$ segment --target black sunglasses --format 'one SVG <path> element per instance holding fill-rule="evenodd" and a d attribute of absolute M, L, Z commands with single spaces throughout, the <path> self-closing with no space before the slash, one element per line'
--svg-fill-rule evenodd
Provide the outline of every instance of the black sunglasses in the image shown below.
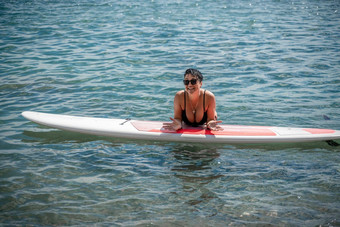
<path fill-rule="evenodd" d="M 189 81 L 192 85 L 195 85 L 197 83 L 197 79 L 192 79 L 190 80 L 183 80 L 184 85 L 189 85 Z"/>

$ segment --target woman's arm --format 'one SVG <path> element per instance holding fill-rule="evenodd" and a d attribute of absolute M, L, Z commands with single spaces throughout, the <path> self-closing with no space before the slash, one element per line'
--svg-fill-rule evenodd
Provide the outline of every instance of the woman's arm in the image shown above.
<path fill-rule="evenodd" d="M 183 100 L 183 92 L 185 91 L 180 91 L 176 93 L 174 100 L 174 118 L 169 117 L 172 122 L 168 123 L 164 123 L 163 126 L 164 129 L 174 131 L 178 130 L 182 128 L 182 105 L 181 100 Z"/>
<path fill-rule="evenodd" d="M 217 121 L 216 102 L 214 94 L 209 91 L 206 91 L 206 95 L 207 111 L 207 128 L 213 130 L 219 131 L 224 129 L 216 124 L 221 123 L 223 122 L 221 121 Z"/>

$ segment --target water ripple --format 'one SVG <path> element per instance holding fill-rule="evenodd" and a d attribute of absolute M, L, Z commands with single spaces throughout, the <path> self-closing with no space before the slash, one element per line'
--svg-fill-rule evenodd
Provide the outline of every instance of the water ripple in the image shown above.
<path fill-rule="evenodd" d="M 173 96 L 179 89 L 183 89 L 182 78 L 185 68 L 198 67 L 204 74 L 203 86 L 215 93 L 219 117 L 224 123 L 332 128 L 340 130 L 339 111 L 339 4 L 335 1 L 286 2 L 282 1 L 142 1 L 77 1 L 59 2 L 38 0 L 33 2 L 2 1 L 0 5 L 0 122 L 2 130 L 0 136 L 0 217 L 4 225 L 146 225 L 167 226 L 288 225 L 295 226 L 338 225 L 339 197 L 339 164 L 338 149 L 322 143 L 293 145 L 223 146 L 208 146 L 167 143 L 140 142 L 91 136 L 48 129 L 29 122 L 20 116 L 21 111 L 32 110 L 86 116 L 156 120 L 167 120 L 172 114 Z"/>

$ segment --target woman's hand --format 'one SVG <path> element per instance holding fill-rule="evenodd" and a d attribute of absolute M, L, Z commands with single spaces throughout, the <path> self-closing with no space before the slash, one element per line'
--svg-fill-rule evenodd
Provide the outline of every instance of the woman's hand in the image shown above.
<path fill-rule="evenodd" d="M 221 123 L 223 122 L 221 121 L 212 120 L 207 123 L 207 128 L 213 131 L 223 131 L 223 128 L 220 126 L 216 124 Z"/>
<path fill-rule="evenodd" d="M 169 117 L 171 118 L 169 119 L 173 121 L 169 123 L 168 122 L 164 123 L 163 124 L 163 128 L 166 130 L 172 131 L 176 131 L 182 128 L 182 125 L 180 120 Z"/>

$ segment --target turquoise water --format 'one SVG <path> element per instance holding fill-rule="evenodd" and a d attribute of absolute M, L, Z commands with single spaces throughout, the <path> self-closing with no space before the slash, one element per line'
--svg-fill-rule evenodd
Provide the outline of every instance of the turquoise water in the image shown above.
<path fill-rule="evenodd" d="M 91 136 L 45 128 L 29 122 L 20 116 L 20 112 L 28 110 L 96 117 L 129 118 L 144 120 L 167 120 L 172 114 L 173 95 L 182 88 L 182 75 L 188 67 L 198 68 L 204 75 L 203 87 L 214 92 L 217 100 L 217 109 L 220 119 L 229 124 L 290 126 L 340 129 L 340 1 L 276 1 L 272 0 L 256 1 L 169 1 L 159 0 L 137 1 L 41 1 L 0 1 L 0 194 L 0 222 L 4 225 L 78 225 L 137 226 L 230 226 L 251 225 L 266 226 L 340 226 L 340 165 L 339 148 L 320 143 L 277 145 L 208 145 L 122 140 Z"/>

